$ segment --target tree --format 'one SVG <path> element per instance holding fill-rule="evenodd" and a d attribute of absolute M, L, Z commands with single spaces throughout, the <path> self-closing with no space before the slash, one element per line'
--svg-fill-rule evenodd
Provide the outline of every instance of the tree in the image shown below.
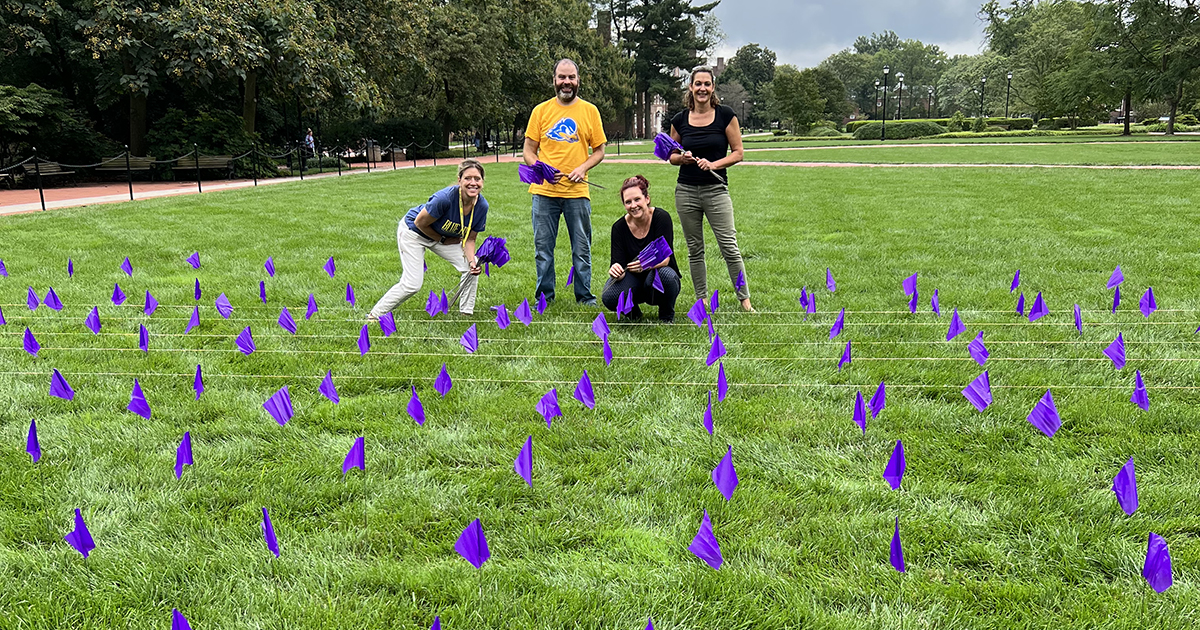
<path fill-rule="evenodd" d="M 901 41 L 899 37 L 895 32 L 888 30 L 881 34 L 872 33 L 870 37 L 864 36 L 857 37 L 854 43 L 855 52 L 861 54 L 874 55 L 882 51 L 898 49 L 901 45 Z"/>
<path fill-rule="evenodd" d="M 847 97 L 847 93 L 844 85 L 838 77 L 830 70 L 818 67 L 804 70 L 803 73 L 809 76 L 817 86 L 819 95 L 824 103 L 822 114 L 825 119 L 841 124 L 842 119 L 852 111 L 852 106 Z"/>
<path fill-rule="evenodd" d="M 776 54 L 772 51 L 755 43 L 751 43 L 741 47 L 729 61 L 719 80 L 720 84 L 737 83 L 744 87 L 753 98 L 758 98 L 762 96 L 761 87 L 773 79 L 776 66 Z"/>
<path fill-rule="evenodd" d="M 821 119 L 825 103 L 820 94 L 820 88 L 812 73 L 805 74 L 792 65 L 788 64 L 777 67 L 773 80 L 764 89 L 768 97 L 768 112 L 774 118 L 782 122 L 789 122 L 793 131 L 797 131 Z"/>

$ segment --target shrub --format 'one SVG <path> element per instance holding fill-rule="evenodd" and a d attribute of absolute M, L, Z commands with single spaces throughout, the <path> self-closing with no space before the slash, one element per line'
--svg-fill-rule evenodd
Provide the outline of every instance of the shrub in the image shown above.
<path fill-rule="evenodd" d="M 845 127 L 846 133 L 853 133 L 859 128 L 867 124 L 878 121 L 864 120 L 857 120 L 846 123 Z"/>
<path fill-rule="evenodd" d="M 960 132 L 964 130 L 965 126 L 965 117 L 960 109 L 953 114 L 947 127 L 949 132 Z"/>
<path fill-rule="evenodd" d="M 1031 118 L 1014 118 L 1002 119 L 995 119 L 1002 124 L 1006 124 L 1009 130 L 1032 130 L 1034 122 Z"/>
<path fill-rule="evenodd" d="M 1176 123 L 1185 125 L 1192 126 L 1200 125 L 1200 119 L 1197 118 L 1197 116 L 1190 114 L 1183 114 L 1181 115 L 1177 115 L 1176 119 Z"/>
<path fill-rule="evenodd" d="M 1038 120 L 1037 127 L 1040 130 L 1056 130 L 1060 128 L 1058 121 L 1054 118 L 1049 117 Z"/>
<path fill-rule="evenodd" d="M 319 168 L 330 170 L 336 170 L 339 168 L 348 169 L 349 165 L 335 156 L 323 156 L 319 158 L 312 157 L 305 159 L 305 168 L 309 170 L 315 170 Z"/>
<path fill-rule="evenodd" d="M 886 139 L 904 139 L 937 135 L 946 132 L 946 128 L 931 122 L 919 121 L 897 121 L 886 124 Z M 868 124 L 859 127 L 854 133 L 854 137 L 859 140 L 880 138 L 882 122 L 873 121 Z"/>
<path fill-rule="evenodd" d="M 782 129 L 777 129 L 772 131 L 772 135 L 778 137 L 787 135 L 787 131 Z"/>
<path fill-rule="evenodd" d="M 204 111 L 191 115 L 177 109 L 169 109 L 165 115 L 151 126 L 152 130 L 146 135 L 149 154 L 160 160 L 172 159 L 193 151 L 193 144 L 204 155 L 225 155 L 238 156 L 250 151 L 258 136 L 244 131 L 241 116 L 226 110 Z M 234 161 L 235 177 L 250 177 L 253 171 L 260 178 L 277 176 L 278 170 L 273 162 L 266 155 L 275 151 L 260 145 L 257 160 L 253 155 Z M 157 171 L 166 178 L 173 178 L 175 174 L 170 165 L 165 165 Z"/>
<path fill-rule="evenodd" d="M 1145 126 L 1146 132 L 1165 133 L 1168 127 L 1168 122 L 1156 122 Z M 1174 128 L 1174 132 L 1188 132 L 1200 130 L 1200 127 L 1196 127 L 1180 124 L 1177 117 L 1177 121 Z"/>
<path fill-rule="evenodd" d="M 821 126 L 812 128 L 808 133 L 807 136 L 812 137 L 841 137 L 842 134 L 835 129 L 828 127 Z"/>
<path fill-rule="evenodd" d="M 975 133 L 981 133 L 985 131 L 987 126 L 984 117 L 977 117 L 972 123 L 971 127 L 971 131 Z"/>
<path fill-rule="evenodd" d="M 71 107 L 71 102 L 55 90 L 47 90 L 33 83 L 24 88 L 0 84 L 0 165 L 6 165 L 16 159 L 28 157 L 33 147 L 37 147 L 41 159 L 78 164 L 98 162 L 100 158 L 113 155 L 120 151 L 120 145 L 104 137 L 93 129 L 85 116 Z"/>

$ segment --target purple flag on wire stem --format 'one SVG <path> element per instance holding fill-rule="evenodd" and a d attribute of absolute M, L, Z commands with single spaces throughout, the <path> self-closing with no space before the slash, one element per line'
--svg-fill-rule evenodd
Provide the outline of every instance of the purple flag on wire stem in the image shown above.
<path fill-rule="evenodd" d="M 725 371 L 723 367 L 723 361 L 719 365 L 717 382 L 718 402 L 722 402 L 726 397 L 728 389 L 728 384 Z"/>
<path fill-rule="evenodd" d="M 187 258 L 186 261 L 193 269 L 199 269 L 201 265 L 199 256 L 198 252 L 195 252 Z"/>
<path fill-rule="evenodd" d="M 411 388 L 411 397 L 406 407 L 406 411 L 410 416 L 419 426 L 423 426 L 426 419 L 425 412 L 414 385 Z"/>
<path fill-rule="evenodd" d="M 144 325 L 139 325 L 139 340 L 138 344 L 140 349 L 145 353 L 148 353 L 149 345 L 149 338 L 148 332 Z"/>
<path fill-rule="evenodd" d="M 603 350 L 602 350 L 604 359 L 606 366 L 611 364 L 613 360 L 613 353 L 607 336 L 602 341 Z"/>
<path fill-rule="evenodd" d="M 648 617 L 648 622 L 647 626 L 645 630 L 654 630 L 652 619 Z"/>
<path fill-rule="evenodd" d="M 647 245 L 638 253 L 637 257 L 641 267 L 644 270 L 652 269 L 669 258 L 674 252 L 664 236 L 660 236 Z"/>
<path fill-rule="evenodd" d="M 845 310 L 843 306 L 829 332 L 829 338 L 832 339 L 840 335 L 844 327 L 844 320 Z"/>
<path fill-rule="evenodd" d="M 202 375 L 201 366 L 197 364 L 193 385 L 193 388 L 195 392 L 195 398 L 197 401 L 205 390 Z"/>
<path fill-rule="evenodd" d="M 981 374 L 961 392 L 967 400 L 980 412 L 984 411 L 991 403 L 993 399 L 991 394 L 989 373 L 986 371 Z"/>
<path fill-rule="evenodd" d="M 724 344 L 722 343 L 719 335 L 715 335 L 709 352 L 706 361 L 706 365 L 710 366 L 726 354 L 726 350 Z"/>
<path fill-rule="evenodd" d="M 133 269 L 129 258 L 126 256 L 123 262 L 120 267 L 123 272 L 127 274 L 127 276 L 132 277 L 133 273 Z"/>
<path fill-rule="evenodd" d="M 65 536 L 63 539 L 85 558 L 89 556 L 90 552 L 95 549 L 96 545 L 82 517 L 80 509 L 76 508 L 74 518 L 74 529 Z"/>
<path fill-rule="evenodd" d="M 264 264 L 264 267 L 270 277 L 274 277 L 276 271 L 274 262 L 272 257 L 268 257 Z"/>
<path fill-rule="evenodd" d="M 806 286 L 802 287 L 802 291 L 798 301 L 800 305 L 804 310 L 807 314 L 808 310 L 809 297 L 808 295 Z"/>
<path fill-rule="evenodd" d="M 495 320 L 499 329 L 504 330 L 511 324 L 506 304 L 501 304 L 501 305 L 490 307 L 491 309 L 496 311 L 496 316 Z"/>
<path fill-rule="evenodd" d="M 0 308 L 0 325 L 4 325 L 7 323 L 5 317 L 4 317 L 2 308 Z"/>
<path fill-rule="evenodd" d="M 1034 322 L 1050 313 L 1042 296 L 1042 292 L 1038 292 L 1033 304 L 1030 309 L 1028 317 L 1030 322 Z"/>
<path fill-rule="evenodd" d="M 119 284 L 114 284 L 114 290 L 112 295 L 111 300 L 114 305 L 121 305 L 126 301 L 126 296 L 119 286 Z"/>
<path fill-rule="evenodd" d="M 68 401 L 73 400 L 75 393 L 61 373 L 55 368 L 52 373 L 49 391 L 49 396 L 57 397 Z"/>
<path fill-rule="evenodd" d="M 706 509 L 699 529 L 688 550 L 715 570 L 719 570 L 723 563 L 723 559 L 718 542 L 713 532 L 711 522 Z"/>
<path fill-rule="evenodd" d="M 989 358 L 990 354 L 983 341 L 983 331 L 980 331 L 974 339 L 968 344 L 968 351 L 970 355 L 979 365 L 983 366 Z"/>
<path fill-rule="evenodd" d="M 575 274 L 575 270 L 573 265 L 569 270 L 566 282 L 564 286 L 568 286 L 573 283 Z"/>
<path fill-rule="evenodd" d="M 192 629 L 188 621 L 178 609 L 173 609 L 172 614 L 172 623 L 171 630 L 192 630 Z"/>
<path fill-rule="evenodd" d="M 442 630 L 440 620 L 440 616 L 435 616 L 435 619 L 433 623 L 430 628 L 430 630 Z"/>
<path fill-rule="evenodd" d="M 917 291 L 917 280 L 918 274 L 914 273 L 913 275 L 903 280 L 902 285 L 905 294 L 912 297 Z"/>
<path fill-rule="evenodd" d="M 336 267 L 335 265 L 334 258 L 331 256 L 327 261 L 323 267 L 327 274 L 332 278 L 335 276 Z"/>
<path fill-rule="evenodd" d="M 441 313 L 449 313 L 449 306 L 446 294 L 444 288 L 440 295 L 439 305 L 439 309 Z"/>
<path fill-rule="evenodd" d="M 266 544 L 269 550 L 276 558 L 280 558 L 280 550 L 275 532 L 267 508 L 263 506 L 262 511 L 262 518 L 260 525 L 264 538 Z"/>
<path fill-rule="evenodd" d="M 654 147 L 654 154 L 659 160 L 669 161 L 671 154 L 677 151 L 682 153 L 684 150 L 682 146 L 669 135 L 660 131 L 654 138 L 655 149 Z"/>
<path fill-rule="evenodd" d="M 965 327 L 958 313 L 957 308 L 955 308 L 952 317 L 946 336 L 946 340 L 948 341 L 952 340 L 960 334 L 965 331 Z"/>
<path fill-rule="evenodd" d="M 866 422 L 866 408 L 861 391 L 857 391 L 852 413 L 852 419 L 855 424 L 859 426 L 865 436 Z"/>
<path fill-rule="evenodd" d="M 175 467 L 174 468 L 177 479 L 181 479 L 184 465 L 194 465 L 192 446 L 190 431 L 184 433 L 184 435 L 179 446 L 177 448 Z"/>
<path fill-rule="evenodd" d="M 1146 388 L 1139 370 L 1135 372 L 1135 388 L 1130 400 L 1145 412 L 1149 410 L 1150 404 Z"/>
<path fill-rule="evenodd" d="M 548 306 L 545 296 L 544 292 L 538 294 L 539 295 L 536 307 L 537 311 L 539 315 L 543 315 Z"/>
<path fill-rule="evenodd" d="M 1140 299 L 1139 304 L 1139 308 L 1144 317 L 1148 318 L 1158 308 L 1153 291 L 1151 286 Z M 52 292 L 48 293 L 46 302 L 49 306 L 49 299 Z M 55 310 L 61 310 L 61 305 L 60 308 Z"/>
<path fill-rule="evenodd" d="M 1020 285 L 1020 271 L 1021 270 L 1017 269 L 1013 277 L 1010 287 L 1010 294 L 1016 290 Z"/>
<path fill-rule="evenodd" d="M 363 323 L 357 343 L 358 348 L 360 351 L 360 356 L 363 356 L 370 350 L 369 325 Z"/>
<path fill-rule="evenodd" d="M 890 548 L 889 559 L 891 564 L 896 571 L 902 573 L 906 573 L 906 568 L 901 541 L 898 517 L 896 517 L 894 533 L 891 541 Z"/>
<path fill-rule="evenodd" d="M 379 317 L 378 323 L 382 334 L 385 338 L 396 332 L 396 327 L 393 313 L 390 311 Z"/>
<path fill-rule="evenodd" d="M 63 304 L 51 286 L 49 287 L 46 295 L 43 301 L 48 308 L 57 311 L 61 311 L 63 308 Z"/>
<path fill-rule="evenodd" d="M 452 389 L 453 384 L 445 363 L 444 362 L 439 373 L 435 379 L 434 385 L 435 389 L 441 397 L 445 397 L 448 392 Z"/>
<path fill-rule="evenodd" d="M 714 484 L 724 497 L 726 501 L 730 501 L 738 484 L 738 478 L 732 460 L 732 446 L 730 445 L 726 454 L 719 463 L 713 470 L 711 476 Z"/>
<path fill-rule="evenodd" d="M 710 435 L 714 435 L 714 428 L 712 408 L 712 393 L 710 389 L 708 393 L 708 401 L 706 410 L 704 414 L 703 421 L 704 426 Z"/>
<path fill-rule="evenodd" d="M 2 259 L 0 259 L 0 275 L 6 278 L 9 277 L 6 267 Z"/>
<path fill-rule="evenodd" d="M 136 377 L 131 395 L 130 403 L 127 406 L 127 410 L 140 416 L 147 420 L 151 419 L 152 412 L 147 400 L 144 395 L 138 379 Z"/>
<path fill-rule="evenodd" d="M 687 314 L 689 319 L 698 327 L 703 329 L 705 325 L 705 321 L 708 317 L 705 304 L 702 299 L 698 299 L 689 310 Z"/>
<path fill-rule="evenodd" d="M 37 434 L 36 424 L 36 420 L 32 420 L 27 435 L 26 451 L 31 457 L 33 463 L 37 463 L 40 459 L 42 455 L 40 444 Z"/>
<path fill-rule="evenodd" d="M 159 305 L 159 301 L 147 290 L 145 294 L 144 307 L 143 311 L 146 316 L 151 316 L 157 309 Z"/>
<path fill-rule="evenodd" d="M 1061 420 L 1053 400 L 1050 390 L 1048 390 L 1035 406 L 1027 417 L 1027 421 L 1037 428 L 1049 437 L 1053 437 L 1054 435 L 1061 426 Z"/>
<path fill-rule="evenodd" d="M 1115 268 L 1106 284 L 1106 289 L 1112 289 L 1117 288 L 1120 284 L 1124 282 L 1124 275 L 1119 264 Z"/>
<path fill-rule="evenodd" d="M 1148 546 L 1143 571 L 1143 576 L 1154 591 L 1161 594 L 1173 585 L 1173 580 L 1171 560 L 1167 544 L 1161 536 L 1151 532 L 1148 538 Z"/>
<path fill-rule="evenodd" d="M 886 407 L 886 389 L 885 382 L 881 381 L 875 393 L 868 402 L 868 406 L 871 412 L 872 419 L 876 419 L 881 411 Z"/>
<path fill-rule="evenodd" d="M 606 318 L 604 313 L 600 311 L 597 315 L 592 324 L 592 332 L 601 340 L 607 339 L 610 334 L 610 329 L 607 323 Z"/>
<path fill-rule="evenodd" d="M 1017 314 L 1021 315 L 1025 315 L 1025 299 L 1022 291 L 1019 295 L 1016 307 Z"/>
<path fill-rule="evenodd" d="M 744 270 L 740 270 L 736 279 L 734 285 L 735 292 L 739 291 L 744 288 L 745 288 L 747 284 Z"/>
<path fill-rule="evenodd" d="M 532 436 L 530 435 L 518 454 L 514 461 L 514 471 L 522 477 L 530 488 L 532 484 Z"/>
<path fill-rule="evenodd" d="M 198 306 L 195 306 L 186 328 L 184 334 L 188 334 L 195 327 L 199 326 L 200 322 L 199 314 L 199 310 Z M 99 326 L 98 315 L 97 317 L 97 327 Z"/>
<path fill-rule="evenodd" d="M 851 354 L 851 343 L 848 339 L 844 351 L 841 357 L 838 362 L 838 371 L 840 372 L 843 367 L 850 364 L 852 359 Z"/>
<path fill-rule="evenodd" d="M 594 409 L 595 405 L 595 400 L 593 387 L 589 377 L 585 368 L 581 377 L 578 382 L 574 392 L 574 398 L 590 409 Z"/>
<path fill-rule="evenodd" d="M 714 314 L 718 310 L 719 304 L 719 291 L 715 289 L 710 299 L 709 308 L 710 312 Z"/>
<path fill-rule="evenodd" d="M 291 334 L 295 335 L 297 331 L 297 327 L 295 321 L 286 306 L 282 308 L 282 309 L 278 319 L 278 325 Z"/>
<path fill-rule="evenodd" d="M 481 523 L 479 519 L 474 519 L 463 531 L 454 546 L 455 550 L 478 570 L 491 556 Z"/>
<path fill-rule="evenodd" d="M 194 287 L 194 300 L 199 301 L 202 295 L 201 288 L 198 278 L 196 277 Z"/>
<path fill-rule="evenodd" d="M 354 290 L 351 284 L 347 282 L 346 289 L 346 301 L 351 304 L 352 307 L 356 306 L 356 299 Z"/>
<path fill-rule="evenodd" d="M 215 301 L 215 306 L 221 316 L 225 319 L 229 319 L 232 313 L 233 309 L 226 295 L 222 292 Z"/>
<path fill-rule="evenodd" d="M 536 406 L 536 410 L 543 418 L 547 424 L 548 428 L 550 427 L 554 417 L 561 417 L 562 413 L 557 400 L 557 395 L 556 388 L 551 388 L 539 401 Z"/>
<path fill-rule="evenodd" d="M 532 312 L 529 304 L 528 299 L 524 299 L 520 305 L 514 310 L 514 315 L 517 320 L 527 327 L 531 325 L 532 321 Z"/>
<path fill-rule="evenodd" d="M 511 256 L 506 247 L 506 239 L 494 236 L 487 236 L 477 250 L 476 254 L 478 263 L 484 265 L 486 270 L 487 266 L 493 264 L 498 267 L 502 267 L 511 260 Z"/>
<path fill-rule="evenodd" d="M 266 290 L 264 281 L 259 281 L 259 287 L 260 299 L 264 305 L 267 301 Z"/>
<path fill-rule="evenodd" d="M 73 266 L 73 262 L 71 258 L 68 258 L 68 262 L 67 269 L 69 278 L 73 278 L 73 274 L 74 270 Z"/>
<path fill-rule="evenodd" d="M 284 426 L 294 415 L 294 412 L 288 389 L 288 386 L 284 386 L 272 395 L 268 400 L 264 402 L 263 407 L 275 420 L 280 426 Z"/>
<path fill-rule="evenodd" d="M 919 294 L 915 290 L 912 295 L 908 306 L 911 313 L 915 313 L 917 309 L 919 301 Z"/>
<path fill-rule="evenodd" d="M 460 344 L 465 348 L 468 353 L 473 353 L 477 351 L 479 344 L 477 330 L 475 324 L 472 324 L 464 333 L 460 339 Z"/>
<path fill-rule="evenodd" d="M 342 467 L 342 471 L 344 476 L 353 468 L 357 468 L 365 472 L 365 437 L 357 437 L 344 459 Z"/>
<path fill-rule="evenodd" d="M 1082 331 L 1083 325 L 1080 306 L 1076 303 L 1074 306 L 1074 318 L 1075 326 L 1080 334 L 1082 334 L 1083 330 Z"/>
<path fill-rule="evenodd" d="M 1115 288 L 1112 306 L 1112 313 L 1116 314 L 1115 313 L 1119 305 L 1120 301 L 1120 288 L 1119 286 Z"/>
<path fill-rule="evenodd" d="M 26 327 L 24 331 L 23 342 L 24 350 L 29 354 L 36 357 L 40 349 L 40 345 L 28 327 Z"/>
<path fill-rule="evenodd" d="M 332 378 L 332 374 L 331 370 L 327 370 L 327 372 L 319 386 L 319 392 L 334 404 L 340 404 L 340 397 L 334 384 Z"/>
<path fill-rule="evenodd" d="M 655 269 L 652 281 L 652 288 L 660 293 L 665 293 L 665 288 L 662 282 L 658 269 Z"/>
<path fill-rule="evenodd" d="M 831 292 L 831 293 L 836 292 L 837 285 L 832 275 L 831 269 L 827 266 L 826 273 L 826 282 L 827 290 Z"/>
<path fill-rule="evenodd" d="M 1119 370 L 1125 366 L 1126 362 L 1125 344 L 1121 333 L 1119 333 L 1116 339 L 1102 351 L 1112 362 L 1115 368 Z"/>
<path fill-rule="evenodd" d="M 716 334 L 713 324 L 713 318 L 709 317 L 706 321 L 707 325 L 707 330 L 710 341 L 714 338 Z"/>
<path fill-rule="evenodd" d="M 899 490 L 906 467 L 906 461 L 903 446 L 901 440 L 897 440 L 892 454 L 883 474 L 883 478 L 887 481 L 892 490 Z"/>
<path fill-rule="evenodd" d="M 243 355 L 248 356 L 257 349 L 252 336 L 251 327 L 247 326 L 237 337 L 235 341 L 237 348 Z"/>
<path fill-rule="evenodd" d="M 539 171 L 531 166 L 523 164 L 518 164 L 518 174 L 521 182 L 529 184 L 540 184 L 544 183 L 544 179 L 541 175 Z"/>
<path fill-rule="evenodd" d="M 1112 489 L 1120 507 L 1127 515 L 1132 516 L 1138 507 L 1138 497 L 1134 461 L 1132 456 L 1119 471 L 1113 479 Z"/>
<path fill-rule="evenodd" d="M 931 301 L 931 309 L 936 315 L 940 317 L 939 289 L 935 289 Z"/>
<path fill-rule="evenodd" d="M 312 316 L 318 312 L 318 308 L 315 299 L 314 295 L 310 293 L 308 300 L 307 308 L 305 318 L 307 320 L 311 319 Z"/>
<path fill-rule="evenodd" d="M 30 285 L 27 291 L 27 306 L 30 311 L 36 311 L 41 302 L 38 295 Z M 114 303 L 116 298 L 114 292 Z"/>

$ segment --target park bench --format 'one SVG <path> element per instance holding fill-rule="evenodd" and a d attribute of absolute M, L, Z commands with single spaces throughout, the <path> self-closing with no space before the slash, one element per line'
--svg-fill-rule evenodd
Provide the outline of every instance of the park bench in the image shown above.
<path fill-rule="evenodd" d="M 96 168 L 96 172 L 127 172 L 127 166 L 123 155 L 103 159 L 103 165 Z M 130 156 L 128 159 L 128 170 L 134 172 L 144 172 L 151 171 L 155 157 L 142 157 Z"/>
<path fill-rule="evenodd" d="M 177 165 L 172 168 L 176 171 L 201 170 L 222 170 L 226 172 L 226 179 L 232 178 L 234 170 L 233 165 L 233 160 L 231 155 L 217 155 L 215 156 L 201 156 L 197 159 L 193 157 L 182 158 Z"/>
<path fill-rule="evenodd" d="M 36 165 L 32 162 L 25 164 L 22 168 L 25 175 L 25 181 L 36 186 L 38 183 L 37 179 L 40 174 L 41 179 L 44 186 L 46 178 L 53 178 L 57 176 L 69 176 L 73 178 L 75 171 L 63 168 L 59 163 L 39 160 Z"/>

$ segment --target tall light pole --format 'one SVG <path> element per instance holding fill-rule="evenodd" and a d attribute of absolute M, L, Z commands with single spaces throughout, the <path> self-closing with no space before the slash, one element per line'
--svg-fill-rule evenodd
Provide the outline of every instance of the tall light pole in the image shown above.
<path fill-rule="evenodd" d="M 888 85 L 888 81 L 890 69 L 886 64 L 883 69 L 884 74 L 883 97 L 883 111 L 881 119 L 881 141 L 886 141 L 886 120 L 887 116 L 886 112 Z"/>
<path fill-rule="evenodd" d="M 897 76 L 898 96 L 896 118 L 898 120 L 902 120 L 902 102 L 904 82 L 904 74 L 898 71 Z"/>
<path fill-rule="evenodd" d="M 875 100 L 874 105 L 874 110 L 873 117 L 878 119 L 879 103 L 879 97 L 880 81 L 876 80 L 874 83 L 875 90 L 874 95 Z"/>
<path fill-rule="evenodd" d="M 984 119 L 984 94 L 986 85 L 987 77 L 984 75 L 981 79 L 980 98 L 980 104 L 979 117 Z"/>
<path fill-rule="evenodd" d="M 742 112 L 741 123 L 745 123 L 746 119 L 745 114 L 745 108 L 747 101 L 743 100 L 742 102 L 741 100 L 742 108 Z"/>
<path fill-rule="evenodd" d="M 932 118 L 932 100 L 934 91 L 933 87 L 928 87 L 927 110 L 927 118 Z"/>
<path fill-rule="evenodd" d="M 1011 87 L 1011 83 L 1013 74 L 1010 70 L 1007 75 L 1006 101 L 1005 118 L 1008 119 L 1009 117 L 1009 110 Z"/>

